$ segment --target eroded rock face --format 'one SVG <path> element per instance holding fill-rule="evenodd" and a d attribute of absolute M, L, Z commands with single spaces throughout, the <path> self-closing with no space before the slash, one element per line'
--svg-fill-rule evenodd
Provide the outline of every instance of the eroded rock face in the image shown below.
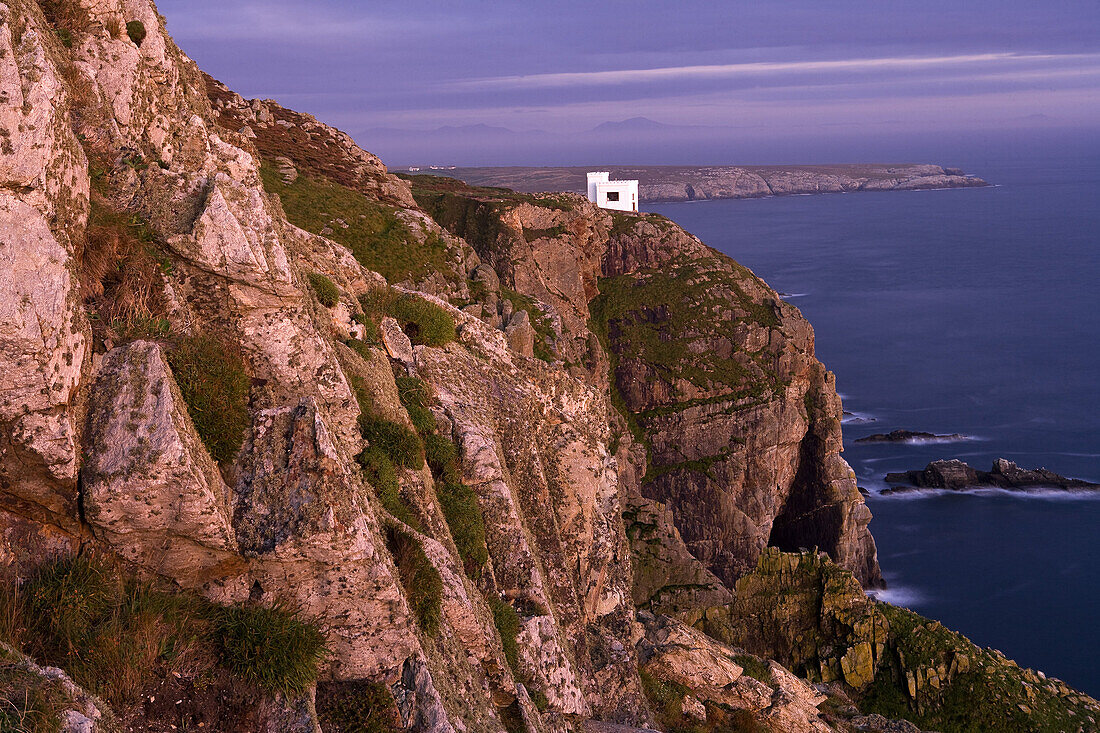
<path fill-rule="evenodd" d="M 873 600 L 866 597 L 854 577 L 825 558 L 813 553 L 784 553 L 774 547 L 763 552 L 754 571 L 738 580 L 733 602 L 725 606 L 697 612 L 695 625 L 710 635 L 758 655 L 779 660 L 796 672 L 818 681 L 841 680 L 860 691 L 870 685 L 885 655 L 889 624 Z"/>
<path fill-rule="evenodd" d="M 684 715 L 699 720 L 708 720 L 708 704 L 749 713 L 757 725 L 778 733 L 827 733 L 834 729 L 819 718 L 817 707 L 827 699 L 804 681 L 774 662 L 768 664 L 750 655 L 736 655 L 736 650 L 693 628 L 671 618 L 643 613 L 641 617 L 645 623 L 646 634 L 639 644 L 639 655 L 646 673 L 654 679 L 677 685 L 688 691 L 681 704 Z M 734 658 L 749 659 L 768 672 L 759 679 L 748 676 Z"/>
<path fill-rule="evenodd" d="M 73 523 L 76 513 L 78 418 L 73 408 L 88 353 L 88 325 L 74 290 L 78 239 L 87 219 L 89 182 L 85 156 L 69 125 L 69 95 L 52 49 L 53 35 L 34 2 L 0 3 L 0 177 L 0 490 L 9 501 L 18 502 L 24 512 L 49 521 Z"/>
<path fill-rule="evenodd" d="M 813 356 L 813 331 L 800 314 L 746 269 L 712 251 L 671 223 L 656 217 L 621 215 L 603 261 L 604 279 L 593 309 L 615 358 L 614 383 L 649 449 L 649 467 L 640 485 L 641 494 L 666 504 L 688 549 L 728 586 L 751 568 L 765 545 L 821 547 L 870 586 L 881 582 L 873 540 L 866 527 L 871 517 L 856 487 L 854 475 L 841 457 L 840 406 L 832 376 Z"/>
<path fill-rule="evenodd" d="M 231 524 L 230 493 L 214 463 L 198 438 L 158 344 L 138 341 L 111 351 L 105 356 L 89 401 L 88 456 L 82 469 L 85 514 L 95 533 L 131 562 L 194 584 L 213 568 L 231 559 L 237 547 Z"/>
<path fill-rule="evenodd" d="M 598 391 L 538 361 L 514 354 L 499 331 L 456 309 L 461 344 L 442 349 L 416 348 L 416 373 L 433 387 L 461 450 L 465 481 L 479 494 L 495 581 L 502 594 L 527 609 L 519 639 L 520 670 L 531 677 L 556 713 L 643 722 L 647 716 L 634 666 L 630 558 L 619 515 L 621 507 L 614 461 L 608 452 L 607 402 Z"/>

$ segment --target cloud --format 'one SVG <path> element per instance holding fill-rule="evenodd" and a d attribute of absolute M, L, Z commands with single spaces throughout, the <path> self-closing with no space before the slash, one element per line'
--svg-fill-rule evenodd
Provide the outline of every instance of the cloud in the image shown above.
<path fill-rule="evenodd" d="M 581 72 L 563 72 L 481 78 L 460 82 L 461 86 L 480 89 L 551 88 L 632 84 L 691 79 L 721 79 L 765 74 L 806 73 L 908 71 L 933 68 L 960 68 L 994 64 L 1040 64 L 1052 62 L 1098 61 L 1100 54 L 1027 54 L 1002 52 L 943 56 L 913 56 L 820 60 L 757 62 Z"/>

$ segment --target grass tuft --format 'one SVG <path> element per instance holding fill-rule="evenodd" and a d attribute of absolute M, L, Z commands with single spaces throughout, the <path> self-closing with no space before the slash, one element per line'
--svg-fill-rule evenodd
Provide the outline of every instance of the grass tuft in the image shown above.
<path fill-rule="evenodd" d="M 455 340 L 456 330 L 454 319 L 445 309 L 423 298 L 409 294 L 402 294 L 393 301 L 390 314 L 395 318 L 414 344 L 438 347 Z"/>
<path fill-rule="evenodd" d="M 20 597 L 14 608 L 17 624 L 26 628 L 24 650 L 45 663 L 63 667 L 77 683 L 119 705 L 135 701 L 167 675 L 199 680 L 213 671 L 219 663 L 236 678 L 261 686 L 272 692 L 300 692 L 315 681 L 328 646 L 318 625 L 281 605 L 270 607 L 217 606 L 191 593 L 169 593 L 124 575 L 117 566 L 87 555 L 50 560 L 38 568 L 17 592 L 11 583 L 4 589 L 6 598 Z"/>
<path fill-rule="evenodd" d="M 492 593 L 487 599 L 497 629 L 500 635 L 505 656 L 513 672 L 518 674 L 518 647 L 517 640 L 521 627 L 521 620 L 514 608 L 505 600 Z"/>
<path fill-rule="evenodd" d="M 360 304 L 367 318 L 378 324 L 386 316 L 393 317 L 414 344 L 439 347 L 456 339 L 456 327 L 453 317 L 443 308 L 419 296 L 408 293 L 403 293 L 387 288 L 375 288 L 360 296 Z"/>
<path fill-rule="evenodd" d="M 269 691 L 290 694 L 301 693 L 316 682 L 321 663 L 328 654 L 328 646 L 324 635 L 316 624 L 304 619 L 299 613 L 282 604 L 270 606 L 234 606 L 223 609 L 220 615 L 218 631 L 222 664 L 235 675 Z"/>
<path fill-rule="evenodd" d="M 428 408 L 429 398 L 427 385 L 421 380 L 415 377 L 401 376 L 396 379 L 396 385 L 398 389 L 400 401 L 406 409 L 413 424 L 418 433 L 425 435 L 435 430 L 436 425 L 434 416 Z"/>
<path fill-rule="evenodd" d="M 199 335 L 181 339 L 167 357 L 193 422 L 200 437 L 214 459 L 220 462 L 230 461 L 239 450 L 250 422 L 248 399 L 251 382 L 243 360 L 234 348 L 213 337 Z"/>
<path fill-rule="evenodd" d="M 92 317 L 94 334 L 101 339 L 108 337 L 117 342 L 139 338 L 165 338 L 170 328 L 166 317 L 168 309 L 163 286 L 163 275 L 172 271 L 172 264 L 146 221 L 140 217 L 117 209 L 98 192 L 92 191 L 88 223 L 80 253 L 80 278 L 82 293 Z"/>
<path fill-rule="evenodd" d="M 425 453 L 427 462 L 434 474 L 445 480 L 457 480 L 457 447 L 449 438 L 436 434 L 429 434 L 424 436 Z"/>
<path fill-rule="evenodd" d="M 308 275 L 308 279 L 311 286 L 317 296 L 320 303 L 327 308 L 332 308 L 339 302 L 340 292 L 332 280 L 323 274 L 314 272 Z"/>
<path fill-rule="evenodd" d="M 384 452 L 395 465 L 418 470 L 425 464 L 421 443 L 416 433 L 404 426 L 368 412 L 363 412 L 358 420 L 361 433 L 371 446 Z"/>
<path fill-rule="evenodd" d="M 398 570 L 399 577 L 413 612 L 423 633 L 431 637 L 438 633 L 441 616 L 442 582 L 440 574 L 427 557 L 418 539 L 407 531 L 394 526 L 389 526 L 386 533 L 387 544 Z"/>
<path fill-rule="evenodd" d="M 488 561 L 485 526 L 475 492 L 467 486 L 459 482 L 443 480 L 435 485 L 443 512 L 467 574 L 472 577 L 476 576 Z"/>
<path fill-rule="evenodd" d="M 368 481 L 373 487 L 384 509 L 400 521 L 419 531 L 421 526 L 413 509 L 402 495 L 400 485 L 394 464 L 383 450 L 377 447 L 372 447 L 361 452 L 357 458 Z"/>

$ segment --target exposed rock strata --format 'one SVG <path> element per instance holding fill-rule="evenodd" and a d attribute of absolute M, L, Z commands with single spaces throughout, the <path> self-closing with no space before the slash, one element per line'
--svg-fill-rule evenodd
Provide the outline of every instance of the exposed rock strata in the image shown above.
<path fill-rule="evenodd" d="M 820 691 L 777 664 L 743 651 L 765 647 L 800 672 L 860 690 L 896 660 L 877 646 L 882 625 L 856 580 L 821 559 L 793 562 L 788 576 L 829 567 L 826 593 L 799 579 L 790 604 L 760 603 L 790 578 L 751 575 L 731 594 L 732 582 L 755 566 L 789 562 L 766 546 L 818 546 L 870 585 L 879 580 L 868 514 L 840 453 L 839 403 L 831 376 L 814 357 L 810 325 L 756 277 L 659 217 L 610 215 L 575 195 L 525 195 L 399 180 L 343 133 L 268 100 L 245 100 L 204 76 L 172 42 L 149 0 L 73 0 L 67 27 L 51 26 L 38 2 L 12 0 L 0 6 L 0 138 L 0 315 L 0 559 L 14 582 L 45 558 L 85 550 L 119 558 L 132 574 L 225 604 L 285 604 L 318 621 L 330 642 L 317 693 L 372 684 L 407 730 L 554 733 L 584 730 L 648 730 L 659 724 L 653 681 L 680 693 L 678 714 L 719 726 L 738 720 L 778 731 L 829 729 Z M 414 421 L 402 400 L 408 374 L 423 380 L 436 437 L 458 446 L 457 467 L 484 521 L 486 561 L 476 568 L 464 561 L 442 498 L 451 480 L 410 459 L 394 469 L 395 489 L 356 462 L 370 447 L 359 424 L 376 418 L 414 437 Z M 248 391 L 244 437 L 235 455 L 214 461 L 171 369 L 171 351 L 194 336 L 212 337 L 240 356 Z M 126 328 L 103 322 L 103 302 L 88 294 L 96 272 L 140 269 L 91 236 L 88 218 L 147 259 L 141 286 L 155 304 Z M 456 322 L 458 339 L 441 347 L 418 346 L 397 320 L 368 312 L 359 299 L 388 289 L 431 302 Z M 397 532 L 415 546 L 438 579 L 439 629 L 430 629 L 416 612 L 419 588 L 404 585 L 390 540 Z M 317 731 L 312 691 L 294 700 L 252 690 L 261 729 Z M 764 612 L 774 609 L 838 638 L 787 644 Z M 307 183 L 353 203 L 340 215 L 304 211 L 293 196 Z M 361 215 L 402 233 L 381 251 L 347 235 Z M 950 670 L 908 665 L 918 714 Z M 309 284 L 319 274 L 332 281 L 336 300 L 317 298 Z M 140 43 L 122 30 L 132 21 L 145 27 Z M 502 608 L 516 615 L 518 630 L 494 617 Z M 824 626 L 814 614 L 823 598 L 831 616 Z M 408 250 L 431 258 L 431 268 L 407 258 Z M 96 718 L 80 696 L 78 714 Z M 754 636 L 725 644 L 745 628 Z"/>
<path fill-rule="evenodd" d="M 771 541 L 786 546 L 819 545 L 872 586 L 881 581 L 867 524 L 871 518 L 841 457 L 840 408 L 831 376 L 813 356 L 813 331 L 798 312 L 752 274 L 661 217 L 609 214 L 574 196 L 505 196 L 436 178 L 415 178 L 414 193 L 425 208 L 453 233 L 468 237 L 483 261 L 497 265 L 503 283 L 537 294 L 562 324 L 553 346 L 574 372 L 601 384 L 610 358 L 614 390 L 644 456 L 625 493 L 667 503 L 680 536 L 692 555 L 727 585 L 753 566 L 761 549 Z"/>

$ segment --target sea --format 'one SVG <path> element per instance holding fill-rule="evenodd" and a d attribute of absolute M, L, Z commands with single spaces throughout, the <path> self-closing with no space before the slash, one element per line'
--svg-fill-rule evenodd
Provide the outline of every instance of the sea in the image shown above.
<path fill-rule="evenodd" d="M 989 188 L 819 195 L 653 204 L 642 208 L 661 213 L 751 269 L 802 311 L 815 328 L 817 357 L 836 375 L 844 406 L 845 456 L 868 494 L 881 566 L 889 587 L 880 597 L 942 622 L 981 645 L 999 649 L 1022 666 L 1038 669 L 1100 698 L 1100 493 L 977 491 L 882 495 L 885 473 L 923 468 L 930 460 L 958 458 L 985 471 L 1001 456 L 1028 468 L 1046 467 L 1060 474 L 1100 482 L 1100 145 L 964 161 L 966 170 L 994 184 Z M 966 436 L 955 443 L 855 444 L 857 438 L 896 429 Z"/>

